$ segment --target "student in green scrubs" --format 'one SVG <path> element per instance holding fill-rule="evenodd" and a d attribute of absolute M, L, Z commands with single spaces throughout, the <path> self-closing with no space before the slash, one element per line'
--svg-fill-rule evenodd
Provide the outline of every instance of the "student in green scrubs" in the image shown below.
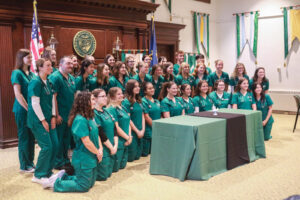
<path fill-rule="evenodd" d="M 212 110 L 213 106 L 213 102 L 211 98 L 208 96 L 209 92 L 208 83 L 204 80 L 201 81 L 200 80 L 195 90 L 195 95 L 193 98 L 193 102 L 195 106 L 195 112 L 207 111 Z"/>
<path fill-rule="evenodd" d="M 90 91 L 92 88 L 92 84 L 90 75 L 92 75 L 94 70 L 94 64 L 89 60 L 83 60 L 81 64 L 80 73 L 80 75 L 75 78 L 76 91 L 77 90 L 82 91 L 86 91 L 84 90 Z"/>
<path fill-rule="evenodd" d="M 181 65 L 181 67 L 179 69 L 179 73 L 177 76 L 176 75 L 175 82 L 180 89 L 181 85 L 185 84 L 189 84 L 191 86 L 192 90 L 193 91 L 195 84 L 195 79 L 190 73 L 190 67 L 188 63 L 183 62 Z"/>
<path fill-rule="evenodd" d="M 209 94 L 210 99 L 212 100 L 215 107 L 216 108 L 220 109 L 221 108 L 231 108 L 231 93 L 224 91 L 225 89 L 225 84 L 223 80 L 217 80 L 215 83 L 214 87 L 214 91 Z"/>
<path fill-rule="evenodd" d="M 113 69 L 116 63 L 115 60 L 114 56 L 110 54 L 108 54 L 105 56 L 104 63 L 109 66 L 110 70 L 110 72 L 113 72 Z"/>
<path fill-rule="evenodd" d="M 196 59 L 196 65 L 203 65 L 205 67 L 208 74 L 208 75 L 212 73 L 212 70 L 208 67 L 205 65 L 205 56 L 202 54 L 198 54 L 200 55 L 197 55 L 195 59 Z"/>
<path fill-rule="evenodd" d="M 184 52 L 180 50 L 181 51 L 176 52 L 175 56 L 176 60 L 176 64 L 174 64 L 174 73 L 175 77 L 179 72 L 179 69 L 181 65 L 184 61 Z"/>
<path fill-rule="evenodd" d="M 78 62 L 77 56 L 73 55 L 70 56 L 70 57 L 73 63 L 73 69 L 71 75 L 75 77 L 79 76 L 81 72 L 81 68 Z M 89 56 L 88 58 L 89 54 L 88 56 L 85 56 L 84 60 L 88 60 L 92 63 L 96 62 L 95 61 L 94 57 L 92 55 L 92 59 L 91 60 Z M 90 77 L 92 77 L 91 73 L 89 76 Z"/>
<path fill-rule="evenodd" d="M 142 61 L 148 65 L 148 67 L 150 67 L 151 61 L 151 57 L 148 55 L 143 55 L 142 60 Z"/>
<path fill-rule="evenodd" d="M 154 99 L 157 99 L 160 93 L 162 86 L 162 85 L 164 82 L 165 81 L 162 75 L 163 73 L 161 65 L 154 65 L 153 64 L 151 73 L 152 77 L 152 80 L 151 78 L 152 82 L 153 86 L 154 86 L 155 92 L 153 96 Z"/>
<path fill-rule="evenodd" d="M 85 91 L 77 93 L 77 94 L 73 104 L 68 123 L 71 127 L 74 138 L 76 145 L 72 158 L 72 164 L 75 170 L 75 176 L 68 176 L 67 174 L 63 174 L 62 178 L 57 178 L 54 184 L 54 192 L 87 192 L 94 184 L 96 180 L 97 172 L 97 164 L 102 161 L 103 154 L 103 150 L 102 145 L 100 139 L 98 135 L 98 128 L 96 123 L 94 119 L 94 112 L 95 100 L 93 96 L 90 92 Z M 48 186 L 49 187 L 53 186 L 50 183 Z"/>
<path fill-rule="evenodd" d="M 128 76 L 130 79 L 137 74 L 135 66 L 135 61 L 133 56 L 129 56 L 127 57 L 126 57 L 125 61 L 126 69 L 128 73 Z"/>
<path fill-rule="evenodd" d="M 31 72 L 29 70 L 32 61 L 32 57 L 28 49 L 20 49 L 16 54 L 16 61 L 15 70 L 13 70 L 11 77 L 11 82 L 13 86 L 15 98 L 13 109 L 18 130 L 18 152 L 20 167 L 21 172 L 29 172 L 34 173 L 34 166 L 33 162 L 34 158 L 34 137 L 31 131 L 27 125 L 27 114 L 28 108 L 27 99 L 28 89 L 28 85 L 30 81 L 35 75 Z"/>
<path fill-rule="evenodd" d="M 160 56 L 158 59 L 158 64 L 161 66 L 165 64 L 166 62 L 167 64 L 167 58 L 164 56 Z"/>
<path fill-rule="evenodd" d="M 162 116 L 165 118 L 167 118 L 175 116 L 183 115 L 185 114 L 185 110 L 183 105 L 181 103 L 179 98 L 177 97 L 176 96 L 178 92 L 178 88 L 175 82 L 169 81 L 171 82 L 168 82 L 164 83 L 159 97 L 159 100 L 161 100 L 161 106 Z"/>
<path fill-rule="evenodd" d="M 206 69 L 205 65 L 201 64 L 198 64 L 194 70 L 193 75 L 195 79 L 195 85 L 193 86 L 197 87 L 196 86 L 199 82 L 200 80 L 204 80 L 208 82 L 209 84 L 209 74 L 207 70 Z"/>
<path fill-rule="evenodd" d="M 93 90 L 99 88 L 103 89 L 107 93 L 109 89 L 109 83 L 110 73 L 109 66 L 104 63 L 102 63 L 97 66 L 97 73 L 96 77 L 93 77 L 89 80 L 91 80 L 91 89 Z"/>
<path fill-rule="evenodd" d="M 52 48 L 48 46 L 48 47 L 45 48 L 43 54 L 42 53 L 42 58 L 43 58 L 47 59 L 51 61 L 52 69 L 52 73 L 58 70 L 57 67 L 57 62 L 56 51 Z"/>
<path fill-rule="evenodd" d="M 249 90 L 249 86 L 248 81 L 246 78 L 241 78 L 240 80 L 239 78 L 238 84 L 236 88 L 236 92 L 233 94 L 232 98 L 232 102 L 231 102 L 233 110 L 234 109 L 240 109 L 255 110 L 257 109 L 256 104 L 256 102 L 252 92 Z"/>
<path fill-rule="evenodd" d="M 27 125 L 31 130 L 35 137 L 41 150 L 40 150 L 38 158 L 34 175 L 31 181 L 41 184 L 49 178 L 52 174 L 52 170 L 54 167 L 55 161 L 55 157 L 57 152 L 58 146 L 58 142 L 56 130 L 55 105 L 53 94 L 50 84 L 47 78 L 52 72 L 51 60 L 41 58 L 36 61 L 36 68 L 38 76 L 33 77 L 29 84 L 28 89 L 28 108 Z"/>
<path fill-rule="evenodd" d="M 168 62 L 162 66 L 163 72 L 164 83 L 165 82 L 174 81 L 175 79 L 175 77 L 173 73 L 173 64 L 170 62 Z"/>
<path fill-rule="evenodd" d="M 140 89 L 140 97 L 143 97 L 144 96 L 144 92 L 142 88 L 142 84 L 145 82 L 152 82 L 152 78 L 150 74 L 148 74 L 149 70 L 149 65 L 143 62 L 140 62 L 137 64 L 138 74 L 135 75 L 132 79 L 136 80 L 138 82 Z"/>
<path fill-rule="evenodd" d="M 136 80 L 132 79 L 127 82 L 126 89 L 126 98 L 123 100 L 122 105 L 129 111 L 131 120 L 130 123 L 133 138 L 131 143 L 128 148 L 128 161 L 131 162 L 140 158 L 143 150 L 143 138 L 145 130 L 145 118 L 144 120 L 142 101 L 140 95 L 140 88 L 139 84 Z"/>
<path fill-rule="evenodd" d="M 249 78 L 247 74 L 246 69 L 243 63 L 237 63 L 235 67 L 234 71 L 231 76 L 230 79 L 230 83 L 232 94 L 234 91 L 234 90 L 237 85 L 239 79 L 242 78 L 246 78 L 249 82 Z"/>
<path fill-rule="evenodd" d="M 262 67 L 258 67 L 255 71 L 253 78 L 250 80 L 249 85 L 250 89 L 252 89 L 252 86 L 255 82 L 260 83 L 261 83 L 263 87 L 263 91 L 264 89 L 265 93 L 268 93 L 269 87 L 269 80 L 270 79 L 266 78 L 265 73 L 265 69 Z"/>
<path fill-rule="evenodd" d="M 105 138 L 100 137 L 101 141 L 104 145 L 103 146 L 103 157 L 102 162 L 98 164 L 97 169 L 97 180 L 100 181 L 104 181 L 109 177 L 111 176 L 113 170 L 114 158 L 118 148 L 118 136 L 115 130 L 116 130 L 115 127 L 116 119 L 104 108 L 107 104 L 107 97 L 105 91 L 102 89 L 95 89 L 92 93 L 95 98 L 96 102 L 94 111 L 95 115 L 95 120 L 99 128 L 104 134 Z"/>
<path fill-rule="evenodd" d="M 185 110 L 185 114 L 190 114 L 195 112 L 195 107 L 193 101 L 191 97 L 192 91 L 191 86 L 188 84 L 183 84 L 180 89 L 181 91 L 181 97 L 179 97 L 179 101 L 180 100 L 182 105 L 183 105 Z"/>
<path fill-rule="evenodd" d="M 125 89 L 126 83 L 127 83 L 129 79 L 127 75 L 126 76 L 127 72 L 126 69 L 125 64 L 119 61 L 118 61 L 113 68 L 112 72 L 112 76 L 109 79 L 109 88 L 116 87 L 122 88 L 121 89 L 123 93 L 125 93 Z"/>
<path fill-rule="evenodd" d="M 262 84 L 260 83 L 254 83 L 253 88 L 253 92 L 256 102 L 257 110 L 260 110 L 262 113 L 262 120 L 264 132 L 264 140 L 266 140 L 266 141 L 272 138 L 271 134 L 272 126 L 274 122 L 274 120 L 272 116 L 272 108 L 273 102 L 270 96 L 271 95 L 265 94 L 265 93 L 262 88 L 263 88 Z"/>
<path fill-rule="evenodd" d="M 70 161 L 68 157 L 68 150 L 70 147 L 71 138 L 72 132 L 71 134 L 71 129 L 68 125 L 68 119 L 69 115 L 74 99 L 74 95 L 76 90 L 74 77 L 70 74 L 73 68 L 73 63 L 70 57 L 64 56 L 60 61 L 59 70 L 53 73 L 48 77 L 52 85 L 54 92 L 54 96 L 56 107 L 56 121 L 57 127 L 56 127 L 58 138 L 59 145 L 57 155 L 56 153 L 55 168 L 58 169 L 66 169 L 71 168 Z"/>
<path fill-rule="evenodd" d="M 219 59 L 215 61 L 215 65 L 216 71 L 210 74 L 209 83 L 208 82 L 210 89 L 210 91 L 212 91 L 212 87 L 214 86 L 215 81 L 220 79 L 224 80 L 225 84 L 225 91 L 227 91 L 229 83 L 229 77 L 228 73 L 224 72 L 223 69 L 223 61 Z"/>
<path fill-rule="evenodd" d="M 149 82 L 144 82 L 143 87 L 145 95 L 142 99 L 142 103 L 144 111 L 144 116 L 146 124 L 145 133 L 143 139 L 143 147 L 142 156 L 147 156 L 149 155 L 151 150 L 152 130 L 152 120 L 156 120 L 161 118 L 161 113 L 160 104 L 159 100 L 158 100 L 154 98 L 155 90 L 153 84 Z"/>
<path fill-rule="evenodd" d="M 107 110 L 115 119 L 116 120 L 115 125 L 119 138 L 118 143 L 118 148 L 116 156 L 114 161 L 113 172 L 117 172 L 120 169 L 124 169 L 126 166 L 128 158 L 128 146 L 131 144 L 132 140 L 130 124 L 130 117 L 129 113 L 126 108 L 124 108 L 121 104 L 123 100 L 124 96 L 121 89 L 117 87 L 114 87 L 109 89 L 108 96 L 108 103 Z"/>

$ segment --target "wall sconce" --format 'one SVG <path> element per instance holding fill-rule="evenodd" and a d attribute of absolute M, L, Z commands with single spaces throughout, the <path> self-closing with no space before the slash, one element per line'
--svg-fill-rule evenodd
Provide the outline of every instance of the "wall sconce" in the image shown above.
<path fill-rule="evenodd" d="M 56 47 L 59 42 L 57 40 L 54 36 L 53 32 L 47 42 L 52 49 L 56 50 Z"/>

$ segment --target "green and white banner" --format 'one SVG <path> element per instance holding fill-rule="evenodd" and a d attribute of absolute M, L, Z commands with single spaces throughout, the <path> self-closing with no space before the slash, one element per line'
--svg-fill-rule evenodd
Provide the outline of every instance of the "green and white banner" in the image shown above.
<path fill-rule="evenodd" d="M 204 14 L 194 12 L 194 21 L 195 39 L 198 53 L 200 54 L 200 50 L 201 44 L 205 52 L 205 53 L 208 59 L 209 59 L 209 14 Z"/>
<path fill-rule="evenodd" d="M 258 31 L 258 18 L 259 14 L 257 10 L 256 12 L 251 12 L 248 14 L 243 13 L 239 14 L 236 14 L 236 24 L 237 44 L 237 58 L 239 58 L 245 47 L 247 43 L 249 44 L 255 58 L 257 58 L 257 51 Z"/>

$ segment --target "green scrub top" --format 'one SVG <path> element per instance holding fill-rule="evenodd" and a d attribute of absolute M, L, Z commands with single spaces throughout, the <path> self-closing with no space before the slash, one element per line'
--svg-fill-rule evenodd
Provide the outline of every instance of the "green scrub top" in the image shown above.
<path fill-rule="evenodd" d="M 203 98 L 200 94 L 199 96 L 195 96 L 193 99 L 193 104 L 194 102 L 195 107 L 199 107 L 199 112 L 203 111 L 207 111 L 212 110 L 213 102 L 211 98 L 210 98 L 208 94 L 206 97 L 207 98 Z"/>
<path fill-rule="evenodd" d="M 154 98 L 154 102 L 151 101 L 145 97 L 142 98 L 142 103 L 144 111 L 145 114 L 149 114 L 149 115 L 152 120 L 156 120 L 161 118 L 161 111 L 160 104 L 159 100 L 155 99 Z M 152 126 L 149 126 L 146 122 L 145 134 L 144 138 L 151 138 L 152 134 Z"/>
<path fill-rule="evenodd" d="M 202 78 L 203 79 L 199 79 L 198 76 L 195 80 L 195 88 L 197 86 L 200 81 L 200 80 L 205 80 L 208 84 L 210 82 L 209 79 L 210 81 L 210 76 L 205 74 L 204 74 Z"/>
<path fill-rule="evenodd" d="M 109 82 L 108 84 L 100 85 L 99 84 L 97 81 L 97 77 L 94 77 L 90 78 L 91 89 L 89 90 L 93 91 L 95 89 L 99 88 L 103 89 L 106 93 L 108 93 L 110 85 L 109 86 Z"/>
<path fill-rule="evenodd" d="M 153 96 L 154 99 L 157 99 L 160 93 L 162 86 L 162 85 L 165 81 L 163 77 L 164 76 L 159 76 L 159 77 L 156 83 L 154 79 L 153 80 L 153 75 L 152 77 L 152 83 L 154 87 L 155 91 L 154 95 Z"/>
<path fill-rule="evenodd" d="M 180 65 L 178 64 L 174 64 L 173 69 L 173 74 L 176 76 L 179 72 Z"/>
<path fill-rule="evenodd" d="M 52 83 L 52 88 L 55 94 L 56 92 L 57 94 L 57 101 L 59 114 L 63 119 L 66 123 L 68 120 L 68 116 L 73 104 L 75 91 L 76 91 L 75 80 L 73 76 L 69 74 L 67 79 L 63 76 L 59 70 L 50 75 L 49 78 L 51 85 Z"/>
<path fill-rule="evenodd" d="M 53 92 L 50 86 L 50 84 L 48 80 L 47 79 L 46 84 L 43 82 L 39 76 L 34 76 L 36 77 L 33 77 L 29 84 L 28 89 L 28 112 L 27 123 L 29 128 L 32 128 L 35 123 L 40 123 L 40 121 L 34 111 L 32 105 L 32 97 L 35 96 L 40 98 L 40 106 L 41 108 L 46 121 L 50 122 L 52 117 L 52 106 Z"/>
<path fill-rule="evenodd" d="M 230 77 L 230 85 L 236 87 L 238 83 L 239 79 L 238 77 L 234 78 L 235 77 Z M 243 78 L 246 78 L 248 81 L 249 83 L 249 79 L 248 75 L 244 74 L 246 75 L 243 75 Z"/>
<path fill-rule="evenodd" d="M 227 92 L 224 91 L 222 96 L 221 98 L 217 95 L 216 91 L 214 91 L 210 93 L 209 96 L 212 100 L 214 105 L 215 105 L 215 107 L 219 109 L 222 108 L 228 108 L 228 104 L 229 106 L 231 102 L 231 94 Z"/>
<path fill-rule="evenodd" d="M 19 69 L 14 69 L 11 76 L 11 81 L 12 85 L 17 84 L 19 84 L 21 88 L 21 93 L 23 96 L 26 101 L 28 97 L 28 85 L 30 81 L 35 75 L 31 72 L 30 71 L 28 76 L 24 71 Z M 26 111 L 19 103 L 15 97 L 15 99 L 13 107 L 13 112 Z"/>
<path fill-rule="evenodd" d="M 53 72 L 58 71 L 58 69 L 56 67 L 52 66 L 52 73 L 55 73 Z"/>
<path fill-rule="evenodd" d="M 125 93 L 125 88 L 127 81 L 128 83 L 129 78 L 126 76 L 124 76 L 124 80 L 122 84 L 115 76 L 111 76 L 109 79 L 109 88 L 116 87 L 117 87 L 121 88 L 123 93 Z"/>
<path fill-rule="evenodd" d="M 142 86 L 143 82 L 148 82 L 152 82 L 152 79 L 151 75 L 147 74 L 146 75 L 144 79 L 144 81 L 141 80 L 138 73 L 137 75 L 136 73 L 136 75 L 132 77 L 132 79 L 137 80 L 139 84 L 140 88 L 140 96 L 143 97 L 144 95 L 143 87 Z"/>
<path fill-rule="evenodd" d="M 268 114 L 269 109 L 270 108 L 268 107 L 273 105 L 273 102 L 271 98 L 268 94 L 265 94 L 265 98 L 264 101 L 261 101 L 261 99 L 257 100 L 256 99 L 257 110 L 260 110 L 262 113 L 262 120 L 265 120 Z M 267 124 L 271 123 L 270 124 L 274 122 L 274 120 L 271 114 L 271 117 L 269 119 Z"/>
<path fill-rule="evenodd" d="M 104 132 L 112 145 L 114 145 L 114 135 L 115 119 L 107 110 L 103 109 L 103 112 L 94 109 L 95 116 L 95 120 L 97 124 L 97 125 L 102 127 Z M 104 157 L 106 157 L 110 155 L 110 150 L 104 145 L 103 144 L 103 149 L 104 149 L 103 153 Z"/>
<path fill-rule="evenodd" d="M 262 86 L 264 91 L 269 90 L 269 81 L 267 78 L 265 82 L 262 82 Z M 250 79 L 249 84 L 249 88 L 252 89 L 253 88 L 254 80 L 252 79 Z"/>
<path fill-rule="evenodd" d="M 237 108 L 239 109 L 243 109 L 252 110 L 252 105 L 256 103 L 253 95 L 252 92 L 248 92 L 244 95 L 243 95 L 239 92 L 235 93 L 234 93 L 232 97 L 232 101 L 231 104 L 234 105 L 232 104 L 237 104 Z"/>
<path fill-rule="evenodd" d="M 83 91 L 91 91 L 92 86 L 91 82 L 91 78 L 89 77 L 87 77 L 85 83 L 83 77 L 84 76 L 80 75 L 76 77 L 75 80 L 76 90 Z"/>
<path fill-rule="evenodd" d="M 188 101 L 184 99 L 181 97 L 179 97 L 179 99 L 185 110 L 185 114 L 187 115 L 188 114 L 194 113 L 195 111 L 195 107 L 193 101 L 191 97 L 189 97 Z"/>
<path fill-rule="evenodd" d="M 182 115 L 182 112 L 184 108 L 179 99 L 180 98 L 175 97 L 175 103 L 170 99 L 166 97 L 161 101 L 161 112 L 168 112 L 170 113 L 170 117 Z"/>
<path fill-rule="evenodd" d="M 229 85 L 229 77 L 228 73 L 227 73 L 223 71 L 220 77 L 217 76 L 216 72 L 211 73 L 209 76 L 210 76 L 209 81 L 209 86 L 213 87 L 215 82 L 218 80 L 220 80 L 220 79 L 224 81 L 225 83 L 225 84 Z"/>
<path fill-rule="evenodd" d="M 195 83 L 195 79 L 192 75 L 188 75 L 190 76 L 186 79 L 183 78 L 181 74 L 180 74 L 178 75 L 177 75 L 175 79 L 175 83 L 178 85 L 188 84 L 192 87 L 190 88 L 194 87 Z"/>
<path fill-rule="evenodd" d="M 212 72 L 211 68 L 210 68 L 206 66 L 206 69 L 208 73 L 209 76 Z"/>
<path fill-rule="evenodd" d="M 121 109 L 120 107 L 115 107 L 111 106 L 106 109 L 114 118 L 116 122 L 118 122 L 120 128 L 128 135 L 129 135 L 130 118 L 129 114 L 126 109 L 122 105 Z M 126 141 L 124 138 L 120 137 L 119 138 L 118 147 L 119 149 L 123 149 L 124 148 L 124 144 Z"/>
<path fill-rule="evenodd" d="M 136 127 L 137 128 L 140 130 L 142 130 L 142 121 L 143 111 L 143 107 L 141 103 L 136 102 L 133 104 L 131 104 L 129 100 L 126 98 L 122 101 L 122 105 L 128 110 L 130 114 L 130 118 Z"/>
<path fill-rule="evenodd" d="M 78 114 L 77 114 L 74 120 L 71 128 L 74 140 L 76 146 L 73 153 L 72 160 L 72 164 L 74 168 L 89 169 L 94 168 L 96 167 L 98 162 L 96 154 L 95 154 L 91 152 L 86 148 L 82 142 L 81 138 L 88 136 L 97 149 L 99 149 L 99 145 L 98 128 L 95 121 L 91 119 L 92 120 L 89 120 Z"/>

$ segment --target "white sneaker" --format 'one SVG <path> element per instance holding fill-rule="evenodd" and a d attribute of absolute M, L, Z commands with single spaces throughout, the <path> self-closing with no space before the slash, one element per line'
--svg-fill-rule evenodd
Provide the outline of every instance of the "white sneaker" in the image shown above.
<path fill-rule="evenodd" d="M 66 170 L 61 170 L 57 173 L 52 175 L 48 180 L 48 181 L 43 184 L 42 184 L 44 189 L 49 188 L 53 188 L 54 186 L 55 181 L 59 178 L 60 178 L 64 175 L 65 171 Z"/>
<path fill-rule="evenodd" d="M 35 171 L 35 169 L 33 168 L 29 168 L 31 169 L 26 169 L 24 170 L 20 169 L 20 172 L 23 173 L 34 173 Z"/>
<path fill-rule="evenodd" d="M 32 182 L 40 184 L 42 184 L 46 182 L 48 182 L 48 178 L 38 178 L 34 176 L 33 175 Z"/>

